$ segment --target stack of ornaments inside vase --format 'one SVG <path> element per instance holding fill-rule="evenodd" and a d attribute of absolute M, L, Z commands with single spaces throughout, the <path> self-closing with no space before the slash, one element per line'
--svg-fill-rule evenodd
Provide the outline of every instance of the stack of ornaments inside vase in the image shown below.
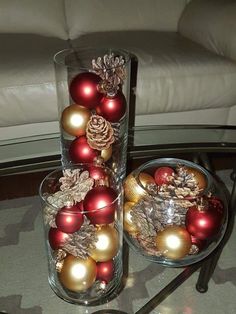
<path fill-rule="evenodd" d="M 122 201 L 120 192 L 116 180 L 109 169 L 104 167 L 89 165 L 80 165 L 80 167 L 63 169 L 62 171 L 54 172 L 46 178 L 42 184 L 42 194 L 45 201 L 43 212 L 46 239 L 49 255 L 49 277 L 53 283 L 53 288 L 63 299 L 67 300 L 68 294 L 72 299 L 69 301 L 89 302 L 105 294 L 118 285 L 122 275 L 122 263 L 121 259 L 122 239 L 123 226 L 121 217 L 122 207 L 121 203 Z"/>
<path fill-rule="evenodd" d="M 60 120 L 62 141 L 62 161 L 63 165 L 79 163 L 95 163 L 105 165 L 119 175 L 117 177 L 124 176 L 126 163 L 127 137 L 127 122 L 128 118 L 127 101 L 122 89 L 127 78 L 127 70 L 126 72 L 127 61 L 124 57 L 113 53 L 109 53 L 95 59 L 90 60 L 90 66 L 92 67 L 87 70 L 81 70 L 76 75 L 73 71 L 73 76 L 69 75 L 68 89 L 70 101 L 70 104 L 65 104 L 61 113 Z"/>
<path fill-rule="evenodd" d="M 124 228 L 126 237 L 131 244 L 144 255 L 148 257 L 153 257 L 153 261 L 161 262 L 164 260 L 185 260 L 187 264 L 191 262 L 199 256 L 209 255 L 210 251 L 223 235 L 225 228 L 227 215 L 225 198 L 224 195 L 219 195 L 219 188 L 209 172 L 201 167 L 192 163 L 179 160 L 169 163 L 169 159 L 165 164 L 165 159 L 156 159 L 157 163 L 153 162 L 148 163 L 128 175 L 124 182 L 125 201 L 124 208 Z"/>

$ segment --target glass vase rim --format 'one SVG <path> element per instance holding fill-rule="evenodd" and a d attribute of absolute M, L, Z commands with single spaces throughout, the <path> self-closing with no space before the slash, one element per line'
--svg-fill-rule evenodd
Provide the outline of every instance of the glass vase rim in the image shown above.
<path fill-rule="evenodd" d="M 81 166 L 92 165 L 98 167 L 103 168 L 111 172 L 114 179 L 114 181 L 117 185 L 118 188 L 115 191 L 117 194 L 116 198 L 110 203 L 107 205 L 90 211 L 86 210 L 82 210 L 79 212 L 83 214 L 90 213 L 91 213 L 99 211 L 113 205 L 120 199 L 123 193 L 123 188 L 122 183 L 118 180 L 115 179 L 116 177 L 114 172 L 109 168 L 105 166 L 97 165 L 86 163 L 79 163 L 68 166 L 62 166 L 58 167 L 46 175 L 41 182 L 39 188 L 39 195 L 41 199 L 45 202 L 46 206 L 48 206 L 57 210 L 59 210 L 67 206 L 64 205 L 63 207 L 59 208 L 52 204 L 48 202 L 47 197 L 50 196 L 54 194 L 50 194 L 45 197 L 42 192 L 42 188 L 47 179 L 49 179 L 51 175 L 64 171 L 62 170 L 71 169 L 76 169 L 76 166 Z M 74 212 L 72 211 L 71 212 L 69 208 L 68 209 L 69 214 Z M 76 202 L 75 204 L 71 205 L 73 206 L 77 203 L 80 203 L 82 200 L 80 202 Z M 73 213 L 77 215 L 77 212 Z M 56 193 L 57 192 L 59 191 L 54 192 Z M 64 211 L 67 212 L 67 210 Z M 101 187 L 103 186 L 102 184 Z M 118 190 L 119 192 L 116 191 Z"/>
<path fill-rule="evenodd" d="M 148 193 L 148 196 L 154 196 L 158 197 L 161 201 L 186 202 L 186 200 L 193 201 L 194 201 L 202 197 L 207 194 L 208 190 L 209 191 L 212 184 L 213 178 L 209 171 L 203 167 L 193 162 L 186 160 L 178 158 L 159 158 L 149 161 L 145 162 L 133 171 L 133 175 L 138 184 L 144 191 Z M 205 176 L 207 181 L 207 186 L 195 196 L 184 198 L 183 199 L 171 196 L 161 196 L 157 194 L 153 193 L 143 185 L 139 177 L 140 173 L 145 171 L 148 167 L 150 168 L 158 163 L 162 164 L 172 163 L 176 166 L 177 164 L 191 166 L 191 168 L 196 168 L 202 172 Z"/>
<path fill-rule="evenodd" d="M 124 60 L 125 60 L 124 65 L 127 65 L 131 60 L 131 53 L 127 50 L 120 48 L 110 47 L 101 47 L 97 48 L 90 46 L 83 46 L 79 47 L 75 46 L 75 47 L 66 48 L 61 50 L 54 54 L 53 58 L 54 64 L 68 68 L 76 68 L 81 70 L 82 71 L 88 71 L 89 69 L 85 67 L 77 65 L 74 65 L 66 64 L 65 60 L 65 56 L 64 58 L 60 60 L 60 58 L 64 53 L 66 57 L 68 54 L 73 53 L 76 51 L 84 52 L 88 51 L 101 52 L 107 52 L 107 51 L 119 53 L 118 52 L 122 53 L 120 54 L 125 57 Z M 117 67 L 111 67 L 107 69 L 114 69 Z M 91 71 L 92 71 L 92 63 L 91 65 Z M 103 57 L 102 54 L 101 57 Z"/>

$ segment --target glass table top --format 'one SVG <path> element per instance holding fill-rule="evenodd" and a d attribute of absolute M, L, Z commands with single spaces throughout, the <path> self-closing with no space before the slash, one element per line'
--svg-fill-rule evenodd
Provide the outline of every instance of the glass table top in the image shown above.
<path fill-rule="evenodd" d="M 10 314 L 17 313 L 20 311 L 24 311 L 28 313 L 40 313 L 77 314 L 81 313 L 86 314 L 92 314 L 98 311 L 107 310 L 106 314 L 113 314 L 112 310 L 123 312 L 130 314 L 135 313 L 140 310 L 146 302 L 162 289 L 172 280 L 183 271 L 183 268 L 169 268 L 149 262 L 143 257 L 130 250 L 126 247 L 124 251 L 124 258 L 125 288 L 111 300 L 105 304 L 88 307 L 70 304 L 57 297 L 51 289 L 48 283 L 48 277 L 47 262 L 44 241 L 44 234 L 42 218 L 39 212 L 41 207 L 37 196 L 33 197 L 14 199 L 1 202 L 0 219 L 3 223 L 0 227 L 0 231 L 2 235 L 1 260 L 2 270 L 0 284 L 0 312 L 5 311 Z M 167 314 L 176 314 L 174 307 L 170 306 Z M 10 228 L 12 234 L 5 233 L 6 228 Z M 159 313 L 155 311 L 151 313 Z"/>
<path fill-rule="evenodd" d="M 236 127 L 234 126 L 227 127 L 221 126 L 188 125 L 181 126 L 177 125 L 170 125 L 168 126 L 141 126 L 130 129 L 129 136 L 129 153 L 131 157 L 136 157 L 154 154 L 163 150 L 167 152 L 183 152 L 206 151 L 214 151 L 219 152 L 223 151 L 236 152 Z"/>
<path fill-rule="evenodd" d="M 236 152 L 236 126 L 225 126 L 183 125 L 151 126 L 137 126 L 129 129 L 128 142 L 128 158 L 150 157 L 151 158 L 161 153 L 184 153 L 204 151 L 213 152 Z M 50 166 L 57 166 L 60 160 L 60 133 L 54 133 L 41 136 L 32 136 L 5 141 L 0 139 L 0 173 L 4 174 L 9 172 L 8 167 L 12 168 L 12 163 L 20 165 L 24 163 L 34 162 L 37 159 L 39 159 L 39 168 L 41 162 L 49 162 Z"/>

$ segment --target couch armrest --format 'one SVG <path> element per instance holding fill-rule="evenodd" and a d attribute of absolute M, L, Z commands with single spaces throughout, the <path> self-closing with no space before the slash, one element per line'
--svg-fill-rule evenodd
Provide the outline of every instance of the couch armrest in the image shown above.
<path fill-rule="evenodd" d="M 186 7 L 180 19 L 178 27 L 180 34 L 202 45 L 206 48 L 212 51 L 232 59 L 236 61 L 236 0 L 192 0 Z"/>

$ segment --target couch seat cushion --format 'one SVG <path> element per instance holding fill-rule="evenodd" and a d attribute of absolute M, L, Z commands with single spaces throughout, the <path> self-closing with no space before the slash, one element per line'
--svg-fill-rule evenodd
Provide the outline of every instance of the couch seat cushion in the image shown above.
<path fill-rule="evenodd" d="M 56 96 L 54 68 L 53 65 L 53 57 L 56 52 L 65 48 L 66 42 L 58 39 L 34 35 L 8 34 L 0 34 L 0 40 L 1 44 L 0 55 L 1 70 L 0 73 L 0 127 L 37 122 L 52 121 L 58 119 Z"/>
<path fill-rule="evenodd" d="M 126 49 L 137 55 L 139 62 L 137 86 L 137 107 L 136 114 L 141 115 L 159 113 L 185 111 L 212 108 L 229 107 L 235 104 L 236 96 L 236 64 L 225 58 L 207 50 L 198 44 L 191 41 L 176 33 L 170 32 L 160 32 L 119 32 L 88 34 L 80 37 L 73 42 L 75 46 L 79 46 L 93 45 L 96 47 L 101 46 L 118 47 Z"/>

